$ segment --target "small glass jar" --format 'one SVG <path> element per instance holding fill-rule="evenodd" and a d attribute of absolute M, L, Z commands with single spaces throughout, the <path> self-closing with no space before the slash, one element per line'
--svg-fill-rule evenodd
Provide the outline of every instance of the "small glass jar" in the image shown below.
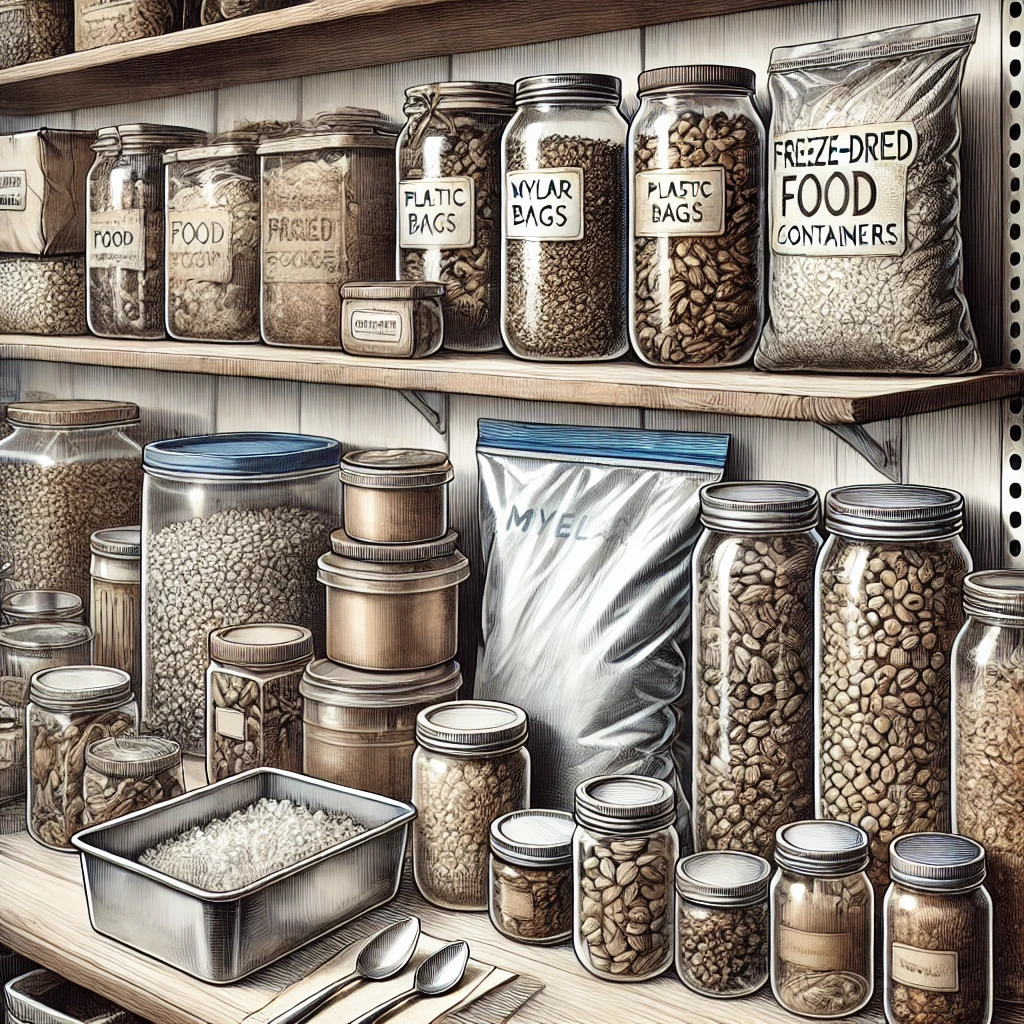
<path fill-rule="evenodd" d="M 111 44 L 127 42 L 136 39 L 162 35 L 183 28 L 183 0 L 120 0 L 116 4 L 105 0 L 75 0 L 76 8 L 75 33 L 75 50 L 81 51 Z"/>
<path fill-rule="evenodd" d="M 122 669 L 130 674 L 136 701 L 141 697 L 141 528 L 136 525 L 95 531 L 91 538 L 91 583 L 90 620 L 94 632 L 92 663 Z"/>
<path fill-rule="evenodd" d="M 207 745 L 207 776 L 211 784 L 257 767 L 271 767 L 298 773 L 302 771 L 302 708 L 299 688 L 304 671 L 314 654 L 312 634 L 306 627 L 271 623 L 228 627 L 214 630 L 209 637 L 210 664 L 206 675 Z"/>
<path fill-rule="evenodd" d="M 37 672 L 50 668 L 90 664 L 93 633 L 89 626 L 73 622 L 49 622 L 45 623 L 20 624 L 0 628 L 0 671 L 6 676 L 29 680 Z"/>
<path fill-rule="evenodd" d="M 4 623 L 12 625 L 19 624 L 34 624 L 54 622 L 77 622 L 84 623 L 84 603 L 78 595 L 63 591 L 53 590 L 20 590 L 7 594 L 3 599 L 0 609 Z"/>
<path fill-rule="evenodd" d="M 829 1019 L 847 1016 L 861 1010 L 871 999 L 874 987 L 874 892 L 865 870 L 870 859 L 868 835 L 859 827 L 838 821 L 804 821 L 781 827 L 776 838 L 776 871 L 770 890 L 771 938 L 770 972 L 773 995 L 786 1010 L 815 1019 Z"/>
<path fill-rule="evenodd" d="M 93 147 L 96 157 L 87 177 L 88 191 L 86 237 L 88 329 L 97 335 L 112 338 L 162 339 L 165 335 L 164 289 L 165 263 L 164 241 L 165 189 L 162 160 L 164 149 L 201 145 L 207 135 L 194 129 L 154 124 L 131 124 L 100 129 Z"/>
<path fill-rule="evenodd" d="M 628 348 L 625 258 L 625 153 L 627 125 L 619 110 L 622 82 L 611 76 L 595 74 L 555 74 L 520 79 L 516 84 L 516 110 L 503 135 L 502 336 L 507 347 L 518 357 L 546 361 L 592 361 L 619 358 Z"/>
<path fill-rule="evenodd" d="M 445 348 L 464 351 L 500 350 L 500 293 L 501 136 L 514 110 L 514 86 L 498 82 L 443 82 L 407 88 L 404 110 L 407 120 L 398 141 L 398 263 L 401 278 L 444 283 Z"/>
<path fill-rule="evenodd" d="M 939 833 L 921 833 L 895 839 L 890 850 L 891 883 L 884 900 L 884 1005 L 887 1024 L 989 1024 L 992 1019 L 992 901 L 982 884 L 985 878 L 985 851 L 977 842 L 961 836 Z"/>
<path fill-rule="evenodd" d="M 9 703 L 0 696 L 0 804 L 24 797 L 26 789 L 25 712 L 24 706 L 19 706 Z"/>
<path fill-rule="evenodd" d="M 138 708 L 132 697 L 129 674 L 114 668 L 74 666 L 48 669 L 37 673 L 32 677 L 27 716 L 27 739 L 29 763 L 27 814 L 29 832 L 39 843 L 56 849 L 72 850 L 71 837 L 84 827 L 83 777 L 86 765 L 86 750 L 91 743 L 109 737 L 135 736 L 138 730 Z"/>
<path fill-rule="evenodd" d="M 85 756 L 86 766 L 83 777 L 83 796 L 84 800 L 83 825 L 87 827 L 101 824 L 178 796 L 185 792 L 180 746 L 173 741 L 151 736 L 132 738 L 121 736 L 99 740 L 88 745 Z"/>
<path fill-rule="evenodd" d="M 75 21 L 74 0 L 0 0 L 0 70 L 69 53 L 74 50 L 74 27 Z"/>
<path fill-rule="evenodd" d="M 441 348 L 444 330 L 442 304 L 445 286 L 437 282 L 386 281 L 350 283 L 342 286 L 341 346 L 348 355 L 405 358 L 419 358 L 431 355 Z"/>
<path fill-rule="evenodd" d="M 677 864 L 675 876 L 676 900 L 676 939 L 675 968 L 682 982 L 696 993 L 716 998 L 737 998 L 758 991 L 768 980 L 769 934 L 768 890 L 772 866 L 760 856 L 734 851 L 713 852 L 709 851 L 685 857 Z"/>
<path fill-rule="evenodd" d="M 872 856 L 868 871 L 879 901 L 888 883 L 888 851 L 891 840 L 904 833 L 950 830 L 951 780 L 950 665 L 954 640 L 963 622 L 962 594 L 964 578 L 971 568 L 971 556 L 962 542 L 963 498 L 956 491 L 912 485 L 889 484 L 842 487 L 828 493 L 825 504 L 825 526 L 830 535 L 818 559 L 816 609 L 817 746 L 816 799 L 818 816 L 859 825 L 869 834 Z"/>
<path fill-rule="evenodd" d="M 737 850 L 772 857 L 778 827 L 813 816 L 813 627 L 814 605 L 813 566 L 822 541 L 818 533 L 819 499 L 814 488 L 786 482 L 716 483 L 701 489 L 701 520 L 705 529 L 693 554 L 693 798 L 694 850 Z"/>
<path fill-rule="evenodd" d="M 492 822 L 490 830 L 490 882 L 488 908 L 490 919 L 496 930 L 514 941 L 539 945 L 552 945 L 568 941 L 572 934 L 573 903 L 572 841 L 575 826 L 572 816 L 566 812 L 537 809 L 511 812 Z"/>
<path fill-rule="evenodd" d="M 574 815 L 577 825 L 574 835 L 574 949 L 580 962 L 588 972 L 607 981 L 638 982 L 661 975 L 673 964 L 671 887 L 679 846 L 676 828 L 676 796 L 672 785 L 661 780 L 633 775 L 596 777 L 578 785 L 575 795 Z"/>
<path fill-rule="evenodd" d="M 629 298 L 631 344 L 641 359 L 653 366 L 722 367 L 746 363 L 756 347 L 764 321 L 764 187 L 765 129 L 754 101 L 755 73 L 745 68 L 714 65 L 690 65 L 644 71 L 639 80 L 640 106 L 630 126 L 630 147 L 633 162 L 630 198 L 632 245 Z"/>
<path fill-rule="evenodd" d="M 497 702 L 469 700 L 441 703 L 419 712 L 416 725 L 416 746 L 412 768 L 413 801 L 419 813 L 412 826 L 413 873 L 418 890 L 431 903 L 450 910 L 486 910 L 488 906 L 489 874 L 488 864 L 490 824 L 502 815 L 529 807 L 530 757 L 525 747 L 528 731 L 527 716 L 520 708 Z"/>

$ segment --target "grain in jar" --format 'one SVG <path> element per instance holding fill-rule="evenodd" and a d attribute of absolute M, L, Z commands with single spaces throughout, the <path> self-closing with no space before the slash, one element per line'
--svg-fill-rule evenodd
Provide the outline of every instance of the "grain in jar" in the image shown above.
<path fill-rule="evenodd" d="M 18 590 L 6 595 L 0 603 L 0 614 L 5 624 L 29 624 L 47 622 L 84 622 L 84 605 L 82 599 L 76 594 L 54 590 Z"/>
<path fill-rule="evenodd" d="M 102 46 L 161 35 L 183 28 L 183 0 L 75 0 L 76 9 L 75 30 L 75 49 L 80 51 Z"/>
<path fill-rule="evenodd" d="M 152 736 L 134 737 L 119 736 L 98 740 L 86 748 L 83 781 L 83 825 L 87 827 L 101 824 L 181 795 L 185 791 L 180 748 L 176 742 Z"/>
<path fill-rule="evenodd" d="M 42 256 L 0 255 L 0 333 L 68 336 L 86 334 L 86 260 L 80 255 Z"/>
<path fill-rule="evenodd" d="M 74 0 L 0 0 L 0 70 L 69 53 L 74 49 Z"/>
<path fill-rule="evenodd" d="M 94 636 L 92 661 L 96 664 L 119 668 L 129 673 L 136 699 L 141 698 L 141 617 L 141 528 L 136 525 L 96 531 L 91 538 L 91 586 L 90 621 Z"/>
<path fill-rule="evenodd" d="M 73 665 L 88 665 L 91 661 L 90 653 L 93 636 L 92 630 L 80 622 L 45 622 L 11 625 L 0 628 L 0 657 L 2 661 L 2 671 L 5 676 L 29 680 L 35 673 L 49 668 Z"/>

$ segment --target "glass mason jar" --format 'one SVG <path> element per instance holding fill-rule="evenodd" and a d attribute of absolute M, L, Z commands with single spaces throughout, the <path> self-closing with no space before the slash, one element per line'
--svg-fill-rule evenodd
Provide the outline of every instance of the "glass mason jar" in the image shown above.
<path fill-rule="evenodd" d="M 138 709 L 132 695 L 128 674 L 114 668 L 74 666 L 48 669 L 37 673 L 32 677 L 27 716 L 27 738 L 29 769 L 27 812 L 29 833 L 41 844 L 57 849 L 72 850 L 70 838 L 84 827 L 83 777 L 86 765 L 86 750 L 91 743 L 109 737 L 136 736 L 138 728 Z"/>
<path fill-rule="evenodd" d="M 957 492 L 936 488 L 894 484 L 844 487 L 829 492 L 825 504 L 825 525 L 830 537 L 820 554 L 817 570 L 816 631 L 818 639 L 816 708 L 817 738 L 816 804 L 819 817 L 857 824 L 869 834 L 872 856 L 868 871 L 880 900 L 888 883 L 888 847 L 894 837 L 913 832 L 950 830 L 951 741 L 950 663 L 954 639 L 963 622 L 962 581 L 971 568 L 971 558 L 962 541 L 963 499 Z"/>
<path fill-rule="evenodd" d="M 0 688 L 0 805 L 24 797 L 26 792 L 25 706 L 7 703 Z"/>
<path fill-rule="evenodd" d="M 737 998 L 758 991 L 768 981 L 769 933 L 768 891 L 771 869 L 769 862 L 757 855 L 733 851 L 695 853 L 679 861 L 675 874 L 676 902 L 676 971 L 685 985 L 699 994 L 717 998 Z"/>
<path fill-rule="evenodd" d="M 865 870 L 870 859 L 869 839 L 864 830 L 844 822 L 808 820 L 781 827 L 776 838 L 776 871 L 770 890 L 771 934 L 770 978 L 774 997 L 784 1008 L 808 1018 L 827 1019 L 848 1016 L 863 1008 L 871 999 L 874 987 L 874 891 Z"/>
<path fill-rule="evenodd" d="M 992 901 L 982 884 L 986 873 L 984 848 L 966 837 L 941 833 L 922 833 L 896 838 L 890 849 L 890 869 L 892 880 L 884 900 L 884 1005 L 887 1024 L 947 1024 L 951 1022 L 989 1024 L 992 1019 Z"/>
<path fill-rule="evenodd" d="M 528 731 L 527 716 L 520 708 L 497 702 L 469 700 L 439 703 L 419 713 L 416 724 L 417 745 L 412 762 L 413 801 L 419 813 L 412 826 L 413 875 L 420 894 L 433 904 L 451 910 L 486 910 L 488 906 L 489 874 L 488 864 L 490 824 L 502 815 L 529 807 L 530 757 L 525 747 Z"/>
<path fill-rule="evenodd" d="M 0 604 L 0 618 L 6 624 L 36 624 L 50 622 L 84 622 L 84 603 L 78 595 L 63 591 L 53 590 L 18 590 L 7 594 Z"/>
<path fill-rule="evenodd" d="M 150 124 L 133 124 L 100 129 L 93 147 L 96 156 L 87 178 L 88 195 L 86 232 L 87 292 L 87 317 L 89 330 L 101 337 L 159 339 L 165 337 L 164 292 L 165 259 L 164 243 L 165 189 L 162 162 L 163 149 L 203 143 L 206 134 L 189 128 Z"/>
<path fill-rule="evenodd" d="M 294 126 L 282 135 L 262 142 L 257 151 L 261 159 L 261 335 L 271 345 L 341 348 L 341 284 L 392 279 L 394 275 L 395 203 L 394 151 L 399 128 L 376 111 L 346 108 Z"/>
<path fill-rule="evenodd" d="M 94 633 L 92 663 L 122 669 L 130 674 L 135 700 L 141 698 L 141 529 L 138 525 L 96 531 L 91 538 L 91 614 L 90 621 Z"/>
<path fill-rule="evenodd" d="M 74 0 L 0 0 L 0 70 L 69 53 L 74 50 L 74 29 L 75 19 Z"/>
<path fill-rule="evenodd" d="M 502 336 L 507 347 L 518 357 L 544 361 L 604 360 L 618 358 L 627 350 L 625 248 L 625 151 L 627 124 L 620 112 L 621 82 L 612 76 L 592 74 L 556 74 L 520 79 L 516 84 L 516 112 L 503 135 Z"/>
<path fill-rule="evenodd" d="M 771 858 L 779 826 L 813 816 L 813 566 L 822 541 L 818 533 L 819 497 L 813 487 L 781 482 L 710 484 L 701 490 L 701 518 L 704 528 L 693 555 L 693 724 L 693 811 L 695 851 L 735 849 Z"/>
<path fill-rule="evenodd" d="M 50 668 L 90 664 L 93 633 L 89 627 L 81 623 L 68 622 L 17 624 L 0 628 L 0 668 L 4 676 L 28 680 L 39 671 Z"/>
<path fill-rule="evenodd" d="M 444 82 L 407 88 L 404 110 L 407 120 L 399 138 L 397 152 L 398 196 L 397 223 L 399 275 L 405 279 L 444 283 L 444 348 L 465 351 L 484 351 L 502 348 L 500 328 L 500 292 L 501 140 L 504 129 L 515 110 L 513 85 L 496 82 Z"/>
<path fill-rule="evenodd" d="M 210 662 L 206 677 L 207 749 L 206 774 L 211 784 L 257 767 L 271 767 L 298 773 L 302 771 L 302 712 L 299 688 L 303 673 L 315 653 L 311 631 L 305 627 L 276 623 L 264 623 L 215 629 L 209 637 Z"/>
<path fill-rule="evenodd" d="M 675 791 L 669 783 L 656 779 L 632 775 L 596 777 L 580 784 L 575 791 L 574 814 L 577 826 L 574 836 L 574 948 L 579 961 L 588 972 L 607 981 L 638 982 L 663 974 L 673 963 L 671 896 L 672 876 L 678 853 Z"/>
<path fill-rule="evenodd" d="M 183 28 L 183 0 L 121 0 L 117 3 L 111 3 L 107 0 L 75 0 L 76 9 L 75 32 L 75 50 L 85 50 L 110 44 L 127 42 L 136 39 L 162 35 Z"/>
<path fill-rule="evenodd" d="M 7 408 L 7 419 L 14 432 L 0 443 L 0 543 L 7 585 L 23 589 L 58 589 L 76 594 L 88 608 L 89 590 L 90 536 L 97 529 L 139 522 L 142 475 L 140 446 L 129 436 L 129 429 L 138 423 L 138 407 L 128 402 L 74 400 L 11 403 Z"/>
<path fill-rule="evenodd" d="M 733 366 L 747 362 L 756 347 L 764 321 L 764 191 L 765 129 L 754 100 L 755 74 L 746 68 L 714 65 L 691 65 L 650 70 L 639 76 L 640 106 L 630 125 L 630 150 L 633 162 L 630 187 L 632 253 L 630 263 L 630 339 L 641 360 L 655 366 Z"/>
<path fill-rule="evenodd" d="M 98 740 L 89 744 L 86 750 L 82 793 L 84 801 L 83 825 L 87 827 L 101 824 L 181 795 L 185 791 L 180 746 L 173 741 L 151 736 L 132 738 L 121 736 Z"/>
<path fill-rule="evenodd" d="M 334 440 L 303 435 L 264 433 L 230 433 L 156 442 L 146 447 L 143 522 L 143 715 L 146 731 L 177 740 L 185 753 L 206 754 L 205 676 L 208 662 L 208 635 L 216 628 L 269 620 L 307 627 L 321 646 L 324 633 L 324 596 L 313 569 L 340 517 L 338 472 L 341 446 Z"/>

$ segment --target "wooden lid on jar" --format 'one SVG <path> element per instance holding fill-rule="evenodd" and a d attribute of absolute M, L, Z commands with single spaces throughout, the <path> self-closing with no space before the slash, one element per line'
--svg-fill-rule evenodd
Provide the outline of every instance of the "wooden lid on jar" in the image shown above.
<path fill-rule="evenodd" d="M 66 428 L 108 426 L 137 423 L 139 419 L 139 409 L 135 403 L 100 400 L 68 399 L 63 400 L 29 401 L 12 403 L 7 406 L 6 414 L 9 422 L 17 426 L 54 427 Z"/>

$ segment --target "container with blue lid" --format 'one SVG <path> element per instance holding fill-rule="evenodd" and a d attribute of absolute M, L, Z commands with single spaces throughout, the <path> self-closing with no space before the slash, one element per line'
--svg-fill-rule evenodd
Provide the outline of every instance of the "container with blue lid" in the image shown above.
<path fill-rule="evenodd" d="M 309 435 L 263 432 L 238 432 L 162 440 L 149 444 L 144 451 L 144 465 L 147 471 L 162 474 L 181 474 L 226 477 L 255 477 L 337 470 L 341 460 L 341 444 L 333 439 Z"/>

